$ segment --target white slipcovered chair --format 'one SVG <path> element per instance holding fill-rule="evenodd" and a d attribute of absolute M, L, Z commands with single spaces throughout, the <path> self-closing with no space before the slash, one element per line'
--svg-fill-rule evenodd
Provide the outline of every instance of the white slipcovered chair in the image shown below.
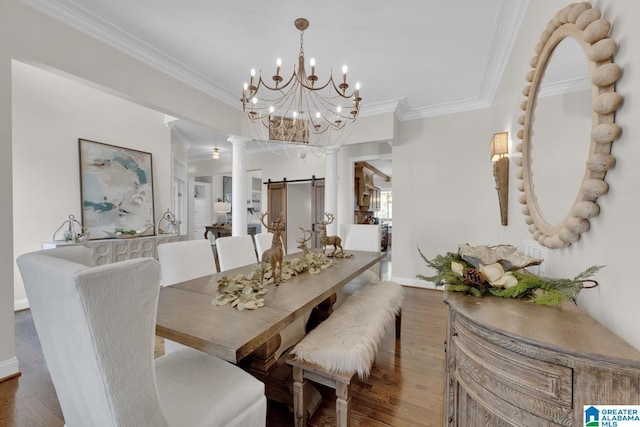
<path fill-rule="evenodd" d="M 352 250 L 371 251 L 380 252 L 381 248 L 381 230 L 379 225 L 356 224 L 345 225 L 345 241 L 343 245 L 345 251 Z M 339 307 L 345 300 L 348 296 L 352 295 L 369 283 L 374 284 L 380 282 L 380 264 L 378 263 L 342 287 L 336 294 L 336 303 L 334 303 L 334 308 Z M 401 308 L 396 316 L 396 324 L 395 326 L 396 338 L 400 338 L 401 332 L 401 322 L 402 312 Z"/>
<path fill-rule="evenodd" d="M 259 233 L 254 236 L 255 243 L 258 260 L 261 260 L 262 255 L 266 249 L 271 248 L 273 239 L 273 232 L 262 232 L 264 233 Z"/>
<path fill-rule="evenodd" d="M 353 250 L 360 251 L 374 251 L 379 252 L 381 247 L 381 230 L 379 225 L 357 224 L 343 225 L 344 237 L 343 247 L 345 251 Z M 336 299 L 335 308 L 339 307 L 344 301 L 346 297 L 353 294 L 368 283 L 380 281 L 380 265 L 378 263 L 354 279 L 349 282 L 336 293 Z"/>
<path fill-rule="evenodd" d="M 159 262 L 161 267 L 161 280 L 162 286 L 168 286 L 180 282 L 213 274 L 217 272 L 214 256 L 209 240 L 203 239 L 171 242 L 158 245 L 157 249 Z"/>
<path fill-rule="evenodd" d="M 243 266 L 257 263 L 257 257 L 252 237 L 249 235 L 240 235 L 238 236 L 227 236 L 216 239 L 216 244 L 220 271 L 224 271 Z"/>
<path fill-rule="evenodd" d="M 185 241 L 171 242 L 158 245 L 157 249 L 161 270 L 161 282 L 162 286 L 169 286 L 181 282 L 213 274 L 217 272 L 213 252 L 209 240 L 203 239 Z M 165 339 L 164 344 L 165 353 L 167 354 L 185 346 L 170 340 Z"/>
<path fill-rule="evenodd" d="M 263 384 L 236 366 L 204 353 L 186 348 L 154 360 L 154 334 L 160 284 L 160 266 L 153 258 L 136 259 L 95 267 L 86 266 L 86 262 L 91 259 L 90 250 L 81 246 L 72 246 L 24 254 L 17 259 L 42 349 L 68 427 L 101 426 L 135 427 L 148 426 L 264 426 L 266 422 L 266 401 Z"/>

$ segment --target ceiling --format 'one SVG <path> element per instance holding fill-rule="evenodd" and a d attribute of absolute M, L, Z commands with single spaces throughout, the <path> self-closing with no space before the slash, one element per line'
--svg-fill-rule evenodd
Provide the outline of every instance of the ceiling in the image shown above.
<path fill-rule="evenodd" d="M 219 99 L 236 109 L 241 109 L 240 97 L 243 83 L 248 80 L 250 68 L 261 69 L 268 75 L 274 71 L 276 58 L 282 58 L 283 70 L 292 69 L 300 48 L 299 32 L 293 25 L 297 17 L 306 17 L 311 24 L 304 34 L 305 57 L 316 57 L 316 69 L 321 81 L 327 78 L 330 68 L 339 73 L 343 63 L 349 66 L 349 80 L 361 82 L 362 116 L 394 111 L 400 121 L 490 106 L 528 4 L 528 0 L 431 0 L 413 1 L 353 0 L 348 1 L 270 0 L 218 1 L 188 0 L 22 0 L 27 3 Z M 180 120 L 173 123 L 177 136 L 188 143 L 190 160 L 208 155 L 214 146 L 219 146 L 224 155 L 230 155 L 226 137 L 201 126 Z"/>

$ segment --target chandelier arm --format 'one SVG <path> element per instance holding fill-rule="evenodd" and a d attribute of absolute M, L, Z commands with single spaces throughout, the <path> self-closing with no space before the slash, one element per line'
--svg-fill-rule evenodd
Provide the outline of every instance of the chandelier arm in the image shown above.
<path fill-rule="evenodd" d="M 277 85 L 278 86 L 271 86 L 268 84 L 266 82 L 262 77 L 260 77 L 259 82 L 259 86 L 256 87 L 256 91 L 253 93 L 256 94 L 260 85 L 265 87 L 267 89 L 274 91 L 276 91 L 284 89 L 293 81 L 297 80 L 296 77 L 296 73 L 294 68 L 294 71 L 289 79 L 286 83 Z"/>

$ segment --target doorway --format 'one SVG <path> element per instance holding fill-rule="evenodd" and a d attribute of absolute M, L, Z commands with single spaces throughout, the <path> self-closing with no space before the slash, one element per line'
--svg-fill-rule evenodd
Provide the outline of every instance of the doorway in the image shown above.
<path fill-rule="evenodd" d="M 297 252 L 298 240 L 302 235 L 301 228 L 315 232 L 315 236 L 307 246 L 314 248 L 319 247 L 319 230 L 317 223 L 323 220 L 324 212 L 324 178 L 317 179 L 313 177 L 312 179 L 291 181 L 269 182 L 267 190 L 268 194 L 268 212 L 269 218 L 278 218 L 282 214 L 282 219 L 286 226 L 282 236 L 286 253 L 292 253 Z"/>
<path fill-rule="evenodd" d="M 205 227 L 212 224 L 211 183 L 196 181 L 194 184 L 194 203 L 193 207 L 194 217 L 194 223 L 192 239 L 200 239 L 204 238 Z"/>

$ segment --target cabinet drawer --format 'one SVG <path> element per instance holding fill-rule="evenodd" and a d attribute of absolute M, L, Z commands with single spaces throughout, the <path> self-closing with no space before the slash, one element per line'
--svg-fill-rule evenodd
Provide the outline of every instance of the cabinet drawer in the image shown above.
<path fill-rule="evenodd" d="M 455 375 L 463 387 L 468 387 L 470 391 L 475 390 L 478 395 L 488 393 L 504 401 L 503 408 L 508 414 L 508 408 L 512 406 L 544 419 L 551 419 L 562 425 L 571 425 L 573 400 L 572 391 L 572 369 L 529 357 L 483 339 L 474 331 L 468 329 L 462 320 L 457 317 L 453 323 L 452 338 L 456 354 Z"/>

